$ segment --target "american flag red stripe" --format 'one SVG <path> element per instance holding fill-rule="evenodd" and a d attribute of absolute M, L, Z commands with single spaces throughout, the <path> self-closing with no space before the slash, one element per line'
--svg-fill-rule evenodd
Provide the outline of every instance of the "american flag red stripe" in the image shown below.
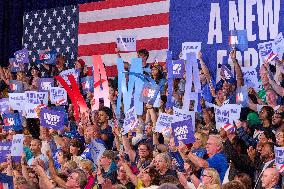
<path fill-rule="evenodd" d="M 80 5 L 79 10 L 81 12 L 85 12 L 89 11 L 98 10 L 114 8 L 128 6 L 138 5 L 141 4 L 141 0 L 129 0 L 127 1 L 123 0 L 107 0 L 99 3 L 93 2 L 94 3 L 89 3 Z M 143 3 L 150 3 L 164 1 L 162 0 L 143 0 Z"/>
<path fill-rule="evenodd" d="M 78 30 L 80 34 L 94 33 L 99 32 L 104 32 L 109 31 L 109 26 L 112 26 L 112 30 L 118 30 L 133 29 L 139 27 L 147 27 L 159 25 L 165 25 L 169 23 L 169 13 L 162 13 L 160 14 L 150 15 L 134 17 L 130 18 L 115 19 L 111 20 L 94 22 L 95 23 L 80 23 L 79 26 L 79 30 Z"/>
<path fill-rule="evenodd" d="M 118 35 L 137 35 L 137 50 L 144 48 L 148 50 L 150 54 L 148 61 L 148 63 L 153 63 L 154 61 L 165 62 L 166 58 L 166 51 L 168 48 L 169 26 L 169 0 L 144 0 L 143 2 L 140 0 L 131 0 L 127 1 L 119 0 L 113 0 L 111 1 L 95 2 L 93 3 L 83 4 L 79 6 L 79 17 L 78 40 L 78 56 L 84 60 L 88 65 L 92 65 L 92 55 L 101 55 L 106 68 L 107 75 L 111 77 L 117 75 L 116 64 L 117 55 L 115 53 L 116 44 L 115 41 Z M 124 60 L 130 62 L 131 58 L 136 57 L 136 52 L 125 52 L 120 54 Z"/>

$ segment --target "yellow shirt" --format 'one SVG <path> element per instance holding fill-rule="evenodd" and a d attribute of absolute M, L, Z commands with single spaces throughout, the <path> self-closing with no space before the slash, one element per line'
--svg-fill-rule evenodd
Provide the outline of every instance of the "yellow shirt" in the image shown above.
<path fill-rule="evenodd" d="M 143 184 L 141 180 L 138 178 L 137 185 L 135 188 L 136 189 L 142 189 L 143 188 Z"/>

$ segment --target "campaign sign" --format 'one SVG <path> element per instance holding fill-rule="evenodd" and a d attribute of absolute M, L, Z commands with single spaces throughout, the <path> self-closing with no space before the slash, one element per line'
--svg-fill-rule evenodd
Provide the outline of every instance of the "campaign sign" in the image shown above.
<path fill-rule="evenodd" d="M 4 124 L 4 130 L 7 130 L 12 129 L 16 131 L 18 131 L 22 130 L 22 125 L 19 113 L 7 113 L 2 115 Z"/>
<path fill-rule="evenodd" d="M 29 58 L 28 51 L 27 49 L 24 49 L 17 51 L 14 53 L 15 57 L 17 63 L 21 63 L 21 64 L 25 63 L 29 63 Z"/>
<path fill-rule="evenodd" d="M 182 44 L 182 59 L 185 60 L 186 60 L 186 54 L 192 52 L 194 52 L 196 54 L 196 58 L 197 60 L 197 55 L 198 53 L 201 49 L 201 42 L 185 42 L 183 43 Z"/>
<path fill-rule="evenodd" d="M 22 134 L 17 134 L 13 136 L 11 151 L 12 160 L 17 162 L 21 160 L 21 156 L 24 151 L 23 140 L 24 142 L 24 135 Z"/>
<path fill-rule="evenodd" d="M 117 47 L 119 51 L 136 51 L 136 36 L 125 36 L 120 35 L 116 37 L 116 41 Z"/>
<path fill-rule="evenodd" d="M 274 46 L 275 44 L 274 49 L 274 51 L 278 53 L 278 55 L 284 53 L 284 40 L 282 32 L 280 32 L 274 40 Z"/>
<path fill-rule="evenodd" d="M 247 107 L 248 101 L 248 91 L 247 86 L 242 86 L 242 87 L 237 89 L 236 94 L 236 104 L 238 104 L 242 106 L 243 107 Z"/>
<path fill-rule="evenodd" d="M 3 98 L 1 99 L 0 100 L 0 114 L 7 113 L 9 112 L 9 104 L 10 106 L 9 102 L 9 98 Z"/>
<path fill-rule="evenodd" d="M 183 120 L 187 120 L 192 119 L 194 124 L 195 122 L 195 112 L 193 111 L 185 111 L 185 110 L 174 107 L 173 108 L 173 115 L 177 118 L 175 119 Z"/>
<path fill-rule="evenodd" d="M 11 150 L 12 142 L 10 141 L 7 142 L 7 141 L 3 142 L 0 142 L 0 163 L 6 162 L 7 160 L 7 156 L 11 154 Z"/>
<path fill-rule="evenodd" d="M 65 89 L 64 88 L 56 87 L 51 87 L 50 90 L 50 99 L 52 104 L 59 104 L 58 102 L 63 102 L 61 103 L 60 104 L 65 104 L 66 106 L 67 102 L 67 93 Z"/>
<path fill-rule="evenodd" d="M 271 61 L 276 60 L 278 59 L 277 54 L 278 53 L 273 51 L 274 47 L 274 41 L 270 41 L 268 42 L 260 43 L 258 44 L 259 52 L 262 58 L 264 63 L 270 62 Z"/>
<path fill-rule="evenodd" d="M 179 141 L 181 141 L 185 144 L 193 143 L 195 141 L 194 134 L 193 124 L 192 119 L 187 119 L 189 120 L 184 120 L 172 123 L 171 125 L 174 137 L 174 140 L 177 147 L 179 143 Z"/>
<path fill-rule="evenodd" d="M 54 79 L 52 78 L 39 78 L 38 83 L 38 91 L 42 92 L 47 91 L 47 93 L 50 89 L 50 88 L 54 86 Z"/>
<path fill-rule="evenodd" d="M 259 83 L 257 75 L 256 68 L 252 67 L 242 67 L 241 69 L 243 74 L 244 84 L 245 85 L 248 87 L 252 87 L 254 90 L 258 92 L 259 90 Z"/>
<path fill-rule="evenodd" d="M 38 116 L 35 110 L 38 105 L 39 104 L 36 104 L 25 102 L 25 107 L 24 105 L 25 109 L 24 111 L 25 113 L 25 117 L 28 118 L 38 118 Z"/>
<path fill-rule="evenodd" d="M 25 92 L 26 96 L 26 99 L 28 103 L 36 104 L 40 105 L 38 104 L 43 104 L 48 105 L 48 92 L 41 92 L 31 91 L 27 91 Z"/>
<path fill-rule="evenodd" d="M 14 72 L 24 71 L 24 67 L 23 64 L 17 63 L 15 58 L 11 58 L 9 59 L 10 67 L 11 72 L 16 73 Z"/>
<path fill-rule="evenodd" d="M 159 86 L 155 84 L 150 83 L 148 82 L 149 83 L 144 83 L 143 89 L 142 90 L 141 95 L 139 100 L 142 102 L 151 104 L 152 105 L 153 105 L 156 99 L 159 92 Z"/>
<path fill-rule="evenodd" d="M 229 80 L 234 77 L 231 71 L 226 65 L 222 65 L 221 68 L 221 74 L 224 78 L 222 79 Z"/>
<path fill-rule="evenodd" d="M 20 81 L 14 80 L 10 80 L 9 83 L 9 91 L 11 92 L 20 93 L 24 91 L 23 87 L 23 83 Z"/>
<path fill-rule="evenodd" d="M 248 49 L 248 44 L 247 31 L 245 30 L 231 30 L 230 32 L 229 43 L 230 47 L 230 51 L 234 49 L 244 52 L 245 51 Z"/>
<path fill-rule="evenodd" d="M 51 64 L 55 65 L 56 64 L 56 60 L 57 52 L 54 50 L 49 50 L 51 51 L 46 50 L 42 50 L 40 51 L 39 52 L 39 61 L 36 62 L 39 63 L 47 64 Z"/>
<path fill-rule="evenodd" d="M 275 157 L 275 161 L 277 170 L 281 173 L 284 173 L 284 147 L 280 147 L 274 146 Z"/>
<path fill-rule="evenodd" d="M 184 60 L 180 59 L 181 60 L 176 60 L 172 61 L 172 68 L 173 78 L 183 78 L 185 70 L 185 64 Z"/>
<path fill-rule="evenodd" d="M 83 94 L 87 94 L 89 92 L 94 92 L 94 77 L 90 76 L 88 76 L 81 79 L 81 84 L 83 92 Z"/>
<path fill-rule="evenodd" d="M 175 116 L 168 114 L 164 113 L 160 113 L 156 123 L 155 130 L 156 132 L 163 133 L 168 129 L 171 128 L 171 124 L 174 120 Z"/>
<path fill-rule="evenodd" d="M 24 110 L 25 100 L 26 102 L 26 97 L 25 93 L 11 93 L 7 94 L 9 95 L 9 101 L 10 107 L 14 110 Z"/>
<path fill-rule="evenodd" d="M 63 113 L 65 114 L 64 119 L 64 124 L 67 125 L 68 123 L 68 114 L 65 109 L 65 106 L 54 106 L 50 108 L 53 110 L 58 111 L 64 112 Z"/>
<path fill-rule="evenodd" d="M 136 115 L 134 107 L 131 108 L 126 112 L 123 125 L 123 130 L 122 134 L 124 135 L 128 133 L 131 130 L 137 127 L 138 126 L 138 122 L 137 115 Z"/>
<path fill-rule="evenodd" d="M 64 129 L 64 121 L 65 113 L 61 111 L 50 110 L 46 108 L 43 108 L 40 113 L 40 122 L 41 126 L 48 128 L 57 130 L 61 130 Z"/>
<path fill-rule="evenodd" d="M 241 106 L 236 104 L 226 104 L 220 107 L 216 106 L 215 107 L 215 115 L 216 127 L 218 130 L 228 123 L 233 124 L 233 122 L 240 118 Z"/>
<path fill-rule="evenodd" d="M 65 70 L 60 73 L 60 76 L 65 80 L 68 85 L 70 85 L 70 82 L 68 78 L 68 75 L 73 75 L 75 79 L 77 82 L 78 84 L 79 74 L 79 70 L 77 70 L 73 68 L 74 69 L 71 69 Z"/>
<path fill-rule="evenodd" d="M 100 142 L 96 140 L 93 140 L 91 144 L 91 153 L 93 161 L 94 162 L 96 163 L 99 162 L 100 159 L 102 155 L 106 149 L 103 143 Z"/>

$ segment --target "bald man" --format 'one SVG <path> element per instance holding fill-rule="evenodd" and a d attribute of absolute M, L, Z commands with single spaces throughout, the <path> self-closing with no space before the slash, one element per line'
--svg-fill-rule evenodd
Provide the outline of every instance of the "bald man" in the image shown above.
<path fill-rule="evenodd" d="M 280 176 L 278 172 L 275 168 L 268 168 L 264 170 L 261 180 L 262 182 L 262 187 L 266 189 L 281 189 L 279 185 L 278 184 Z"/>

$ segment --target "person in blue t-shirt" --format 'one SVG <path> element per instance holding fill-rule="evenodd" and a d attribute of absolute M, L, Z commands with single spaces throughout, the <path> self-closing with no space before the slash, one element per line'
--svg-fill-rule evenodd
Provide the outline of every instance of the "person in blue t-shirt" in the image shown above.
<path fill-rule="evenodd" d="M 94 127 L 93 126 L 89 126 L 87 127 L 86 128 L 84 133 L 85 143 L 85 149 L 81 155 L 82 159 L 86 159 L 90 160 L 94 162 L 94 161 L 93 157 L 94 158 L 92 154 L 92 141 L 95 140 L 96 142 L 104 144 L 104 142 L 99 138 L 96 136 L 98 135 Z"/>
<path fill-rule="evenodd" d="M 221 135 L 209 135 L 209 138 L 207 142 L 206 147 L 207 154 L 209 158 L 206 160 L 203 159 L 190 152 L 183 152 L 188 155 L 187 156 L 197 167 L 204 168 L 212 168 L 216 169 L 220 176 L 221 181 L 223 181 L 226 172 L 228 168 L 228 162 L 226 157 L 222 151 L 223 146 L 221 137 L 219 136 Z"/>
<path fill-rule="evenodd" d="M 114 135 L 112 131 L 112 127 L 109 124 L 109 120 L 112 120 L 113 116 L 112 111 L 110 108 L 106 107 L 103 107 L 99 109 L 98 118 L 98 122 L 100 130 L 100 134 L 101 134 L 100 138 L 104 141 L 106 149 L 111 150 L 113 146 L 114 139 Z"/>

